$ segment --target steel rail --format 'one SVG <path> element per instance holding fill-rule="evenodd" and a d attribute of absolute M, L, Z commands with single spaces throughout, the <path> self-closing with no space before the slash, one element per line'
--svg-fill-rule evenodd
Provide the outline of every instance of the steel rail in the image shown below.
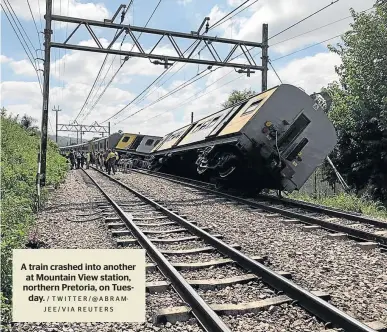
<path fill-rule="evenodd" d="M 383 228 L 387 228 L 387 221 L 384 221 L 373 218 L 358 214 L 356 214 L 332 208 L 311 203 L 284 197 L 280 198 L 272 195 L 259 194 L 257 197 L 264 200 L 276 202 L 291 206 L 300 207 L 304 209 L 309 210 L 312 212 L 321 212 L 327 215 L 335 217 L 344 218 L 350 220 L 362 222 L 366 223 Z M 210 186 L 214 187 L 213 184 L 201 181 L 183 177 L 161 172 L 156 172 L 148 171 L 142 172 L 138 170 L 133 170 L 143 174 L 159 176 L 163 178 L 181 180 L 181 181 L 200 185 L 205 186 Z"/>
<path fill-rule="evenodd" d="M 142 174 L 157 177 L 164 178 L 172 182 L 183 185 L 202 190 L 212 194 L 216 195 L 256 208 L 264 210 L 269 212 L 278 213 L 286 217 L 299 219 L 301 222 L 312 225 L 317 225 L 324 229 L 331 231 L 345 233 L 351 238 L 361 241 L 374 241 L 383 247 L 383 249 L 387 249 L 387 237 L 377 234 L 375 234 L 339 224 L 299 213 L 276 207 L 270 206 L 243 198 L 225 193 L 212 189 L 191 183 L 181 181 L 166 177 L 159 176 L 155 174 L 140 172 Z"/>
<path fill-rule="evenodd" d="M 173 287 L 185 302 L 190 305 L 193 314 L 205 330 L 209 332 L 232 332 L 229 328 L 213 310 L 198 294 L 172 265 L 133 221 L 133 217 L 122 209 L 101 187 L 93 178 L 93 177 L 82 169 L 82 170 L 90 179 L 101 192 L 113 207 L 114 209 L 129 228 L 140 244 L 147 252 L 156 264 L 162 274 L 170 280 Z"/>
<path fill-rule="evenodd" d="M 298 206 L 304 209 L 309 210 L 313 212 L 322 212 L 325 214 L 336 217 L 343 218 L 355 221 L 363 222 L 371 224 L 378 227 L 387 228 L 387 220 L 385 223 L 384 221 L 368 217 L 338 210 L 325 206 L 321 206 L 311 203 L 305 202 L 283 197 L 281 198 L 269 195 L 265 195 L 259 194 L 258 198 L 270 201 L 278 202 L 283 204 L 288 205 Z"/>
<path fill-rule="evenodd" d="M 298 304 L 310 312 L 324 321 L 336 326 L 352 332 L 374 332 L 376 331 L 342 311 L 282 276 L 260 263 L 255 261 L 249 257 L 220 240 L 171 211 L 149 198 L 118 180 L 92 167 L 94 169 L 101 173 L 112 181 L 118 184 L 157 209 L 161 211 L 171 219 L 187 229 L 194 234 L 213 246 L 222 253 L 234 260 L 236 264 L 262 278 L 262 280 L 274 288 L 285 293 L 291 298 L 297 301 Z"/>

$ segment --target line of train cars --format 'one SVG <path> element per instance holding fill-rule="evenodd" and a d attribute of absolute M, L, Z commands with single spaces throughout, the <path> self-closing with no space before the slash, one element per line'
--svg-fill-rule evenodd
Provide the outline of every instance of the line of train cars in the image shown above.
<path fill-rule="evenodd" d="M 154 136 L 145 136 L 130 134 L 114 134 L 107 138 L 86 143 L 89 150 L 98 150 L 101 142 L 103 148 L 115 147 L 118 151 L 127 152 L 134 156 L 147 160 L 150 169 L 220 183 L 226 186 L 241 188 L 245 190 L 257 192 L 263 189 L 274 189 L 289 192 L 300 189 L 309 177 L 333 149 L 337 141 L 335 129 L 320 103 L 298 88 L 287 84 L 282 84 L 208 116 L 172 132 L 161 138 Z M 71 146 L 63 149 L 75 148 Z"/>

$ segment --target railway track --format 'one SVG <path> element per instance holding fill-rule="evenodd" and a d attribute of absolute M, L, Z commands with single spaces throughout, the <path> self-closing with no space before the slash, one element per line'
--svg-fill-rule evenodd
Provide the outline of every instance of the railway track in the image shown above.
<path fill-rule="evenodd" d="M 147 175 L 162 178 L 206 193 L 209 198 L 221 197 L 231 201 L 243 204 L 257 210 L 257 212 L 269 212 L 273 217 L 280 215 L 289 219 L 283 222 L 294 223 L 304 223 L 309 230 L 321 228 L 327 230 L 333 238 L 349 238 L 359 242 L 360 245 L 369 248 L 379 246 L 383 252 L 387 252 L 387 222 L 362 215 L 341 211 L 327 207 L 315 205 L 291 199 L 277 197 L 270 195 L 260 195 L 255 199 L 249 199 L 234 195 L 229 194 L 215 189 L 215 186 L 209 183 L 194 180 L 163 173 L 138 170 L 133 171 Z"/>
<path fill-rule="evenodd" d="M 231 331 L 218 315 L 242 315 L 248 312 L 255 312 L 271 308 L 286 303 L 292 306 L 300 306 L 330 325 L 349 331 L 374 331 L 372 328 L 344 313 L 324 300 L 330 295 L 317 292 L 310 292 L 289 280 L 290 274 L 283 272 L 273 271 L 264 264 L 266 257 L 248 257 L 240 251 L 238 245 L 229 245 L 221 240 L 221 236 L 212 234 L 210 230 L 200 227 L 195 221 L 190 221 L 113 178 L 103 173 L 89 170 L 86 175 L 101 192 L 107 201 L 98 203 L 108 227 L 117 239 L 117 244 L 132 247 L 140 246 L 146 250 L 152 262 L 147 265 L 147 273 L 157 268 L 165 278 L 161 280 L 151 277 L 152 281 L 147 283 L 148 292 L 162 292 L 173 286 L 185 304 L 179 306 L 161 309 L 154 316 L 154 323 L 174 322 L 188 319 L 192 313 L 205 331 Z M 239 300 L 233 303 L 219 304 L 215 303 L 222 297 L 221 289 L 228 288 L 242 293 L 242 296 L 234 296 Z M 218 266 L 227 266 L 225 275 L 219 276 Z M 121 197 L 125 197 L 124 203 L 114 200 L 117 193 Z M 232 276 L 226 274 L 232 271 Z M 249 300 L 252 296 L 254 301 Z"/>

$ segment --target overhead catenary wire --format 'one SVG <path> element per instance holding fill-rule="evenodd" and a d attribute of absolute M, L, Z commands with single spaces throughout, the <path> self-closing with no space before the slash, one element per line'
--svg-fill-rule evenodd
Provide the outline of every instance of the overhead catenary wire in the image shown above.
<path fill-rule="evenodd" d="M 319 12 L 320 12 L 327 8 L 333 4 L 339 1 L 340 0 L 335 0 L 337 1 L 333 1 L 330 5 L 328 5 L 321 9 L 316 12 L 315 12 L 303 19 L 297 22 L 291 26 L 281 31 L 275 35 L 269 38 L 270 39 L 281 34 L 282 33 L 290 29 L 296 25 L 318 13 Z M 139 113 L 137 112 L 133 114 L 124 119 L 125 120 L 133 115 Z M 151 106 L 149 105 L 146 106 L 146 107 L 140 110 L 140 111 L 145 109 L 146 108 Z M 226 77 L 229 73 L 230 74 L 234 71 L 231 70 L 230 72 L 225 75 Z M 252 5 L 256 2 L 251 3 L 248 7 Z M 242 54 L 240 54 L 237 56 L 232 59 L 234 59 L 239 56 Z M 241 11 L 235 14 L 235 15 L 239 14 Z M 276 74 L 280 80 L 277 72 Z M 248 8 L 247 7 L 243 9 L 243 10 Z M 225 23 L 223 22 L 218 25 Z M 215 27 L 215 25 L 211 26 L 214 27 Z M 230 20 L 232 18 L 231 16 Z M 273 65 L 271 64 L 270 64 L 271 66 Z M 160 101 L 162 100 L 157 100 Z"/>
<path fill-rule="evenodd" d="M 105 87 L 104 89 L 99 96 L 94 104 L 93 104 L 89 113 L 94 109 L 106 91 L 117 75 L 118 73 L 129 58 L 130 57 L 125 57 L 124 61 L 121 64 Z M 151 14 L 144 27 L 147 27 L 149 23 L 153 17 L 158 8 L 162 1 L 163 0 L 159 0 L 152 13 Z M 114 61 L 115 57 L 114 58 L 107 72 L 109 71 Z M 142 31 L 137 38 L 138 41 L 142 35 Z M 121 47 L 126 36 L 127 35 L 125 35 L 122 42 L 121 43 Z M 134 48 L 135 44 L 133 44 L 131 50 L 131 52 Z M 105 75 L 106 78 L 106 73 Z"/>
<path fill-rule="evenodd" d="M 209 30 L 211 30 L 221 25 L 230 20 L 234 17 L 236 16 L 250 7 L 259 1 L 260 0 L 256 0 L 254 1 L 250 4 L 233 15 L 222 22 L 219 23 L 215 25 L 215 24 L 210 27 Z"/>
<path fill-rule="evenodd" d="M 28 53 L 27 49 L 25 48 L 28 48 L 28 45 L 24 45 L 15 28 L 10 18 L 11 14 L 12 13 L 8 11 L 8 14 L 5 7 L 0 3 L 1 8 L 2 8 L 4 13 L 14 32 L 21 45 L 31 64 L 37 76 L 38 81 L 40 88 L 42 94 L 43 92 L 42 86 L 41 84 L 39 75 L 37 72 L 36 64 L 33 62 L 31 57 Z"/>
<path fill-rule="evenodd" d="M 216 26 L 222 24 L 219 22 L 221 22 L 230 15 L 234 12 L 240 8 L 248 2 L 251 0 L 247 0 L 245 1 L 237 7 L 227 14 L 225 15 L 220 19 L 211 25 L 211 28 L 216 27 Z"/>
<path fill-rule="evenodd" d="M 159 87 L 152 91 L 151 91 L 146 95 L 138 102 L 140 102 L 150 94 L 154 93 L 157 89 L 163 85 L 179 72 L 179 71 L 187 65 L 186 63 L 181 67 L 172 75 L 160 85 L 159 86 Z M 218 25 L 222 24 L 221 21 L 232 13 L 239 8 L 249 1 L 251 0 L 247 0 L 239 6 L 233 10 L 233 11 L 226 15 L 215 23 L 213 25 L 218 24 Z M 188 47 L 186 51 L 183 52 L 183 56 L 189 49 L 191 49 L 194 44 L 196 43 L 200 43 L 200 39 L 199 41 L 195 41 Z M 259 0 L 256 0 L 249 6 L 245 8 L 236 14 L 231 17 L 233 17 L 238 14 L 245 9 L 246 9 Z M 174 67 L 176 63 L 175 63 L 170 67 L 169 67 L 167 71 L 169 71 Z M 198 52 L 199 55 L 202 50 L 203 50 L 205 46 Z M 213 28 L 211 27 L 209 30 L 210 30 Z M 206 33 L 205 31 L 203 34 Z"/>
<path fill-rule="evenodd" d="M 220 86 L 213 90 L 209 92 L 207 92 L 198 97 L 198 94 L 203 91 L 207 90 L 208 88 L 227 76 L 234 72 L 233 69 L 218 79 L 197 93 L 196 93 L 190 97 L 187 98 L 196 100 L 203 97 L 203 96 L 215 91 L 222 87 L 242 78 L 242 76 L 239 76 Z M 280 58 L 278 58 L 274 60 L 270 60 L 270 65 L 272 66 L 271 62 L 273 62 L 283 58 L 286 57 L 290 56 L 295 53 L 300 52 L 309 48 L 325 43 L 325 42 L 338 37 L 339 36 L 335 36 L 335 37 L 330 38 L 302 49 L 296 51 L 288 54 Z M 156 115 L 141 122 L 147 122 L 151 120 L 160 116 L 161 115 L 176 109 L 190 102 L 192 102 L 192 100 L 187 101 L 187 100 L 177 105 L 171 109 L 169 109 L 169 110 Z M 252 56 L 255 57 L 261 53 L 257 53 Z M 278 79 L 282 82 L 280 78 L 277 73 L 277 75 Z M 274 67 L 272 67 L 275 73 Z"/>
<path fill-rule="evenodd" d="M 317 14 L 331 6 L 339 1 L 340 0 L 337 0 L 333 1 L 329 4 L 313 13 L 304 18 L 300 20 L 288 27 L 282 30 L 269 38 L 269 40 L 285 32 L 304 21 Z"/>
<path fill-rule="evenodd" d="M 136 114 L 143 110 L 164 99 L 177 92 L 200 79 L 201 79 L 210 74 L 217 69 L 219 69 L 219 67 L 214 70 L 212 70 L 208 73 L 198 78 L 196 77 L 199 76 L 203 73 L 208 70 L 210 70 L 210 66 L 208 68 L 190 78 L 189 80 L 184 82 L 172 90 L 168 92 L 164 95 L 160 97 L 155 101 L 141 109 L 132 114 L 131 114 L 124 119 L 125 120 L 130 117 L 131 117 Z M 187 64 L 184 64 L 180 69 L 171 76 L 168 80 L 171 78 Z M 200 53 L 201 51 L 206 46 L 202 46 L 204 47 L 197 53 Z M 114 117 L 119 114 L 117 112 L 116 115 L 111 116 Z M 190 83 L 190 81 L 194 80 L 195 78 L 195 81 Z M 189 48 L 185 51 L 186 52 L 187 52 Z M 166 72 L 164 71 L 163 75 Z M 193 45 L 192 43 L 190 47 Z M 160 78 L 159 76 L 158 79 Z M 122 121 L 124 120 L 119 120 Z"/>
<path fill-rule="evenodd" d="M 91 95 L 99 78 L 108 58 L 109 54 L 106 54 L 98 73 L 88 94 L 85 101 L 77 115 L 74 121 L 76 121 L 80 115 L 83 111 L 86 106 Z M 121 25 L 125 18 L 125 16 L 130 6 L 133 2 L 133 0 L 130 0 L 126 9 L 126 10 L 123 11 L 123 16 L 122 14 L 121 19 L 120 24 L 121 22 Z M 115 36 L 118 34 L 119 30 L 117 30 L 115 34 Z"/>

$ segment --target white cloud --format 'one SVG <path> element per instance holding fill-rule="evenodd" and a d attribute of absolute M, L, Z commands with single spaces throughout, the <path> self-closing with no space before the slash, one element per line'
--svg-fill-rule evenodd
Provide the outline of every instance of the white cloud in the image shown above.
<path fill-rule="evenodd" d="M 69 16 L 90 19 L 101 20 L 109 17 L 109 12 L 103 3 L 85 3 L 78 0 L 68 0 L 69 5 L 67 8 L 67 2 L 54 1 L 53 8 L 53 13 L 57 15 Z M 26 0 L 13 0 L 10 1 L 13 8 L 17 15 L 23 19 L 28 20 L 32 20 L 32 19 Z M 44 16 L 46 9 L 46 0 L 29 0 L 34 17 L 37 21 L 41 20 L 44 21 L 43 15 Z"/>
<path fill-rule="evenodd" d="M 12 61 L 12 58 L 10 58 L 4 55 L 0 55 L 0 63 L 7 63 Z"/>
<path fill-rule="evenodd" d="M 36 78 L 36 74 L 35 70 L 31 64 L 32 63 L 28 60 L 23 60 L 25 59 L 18 61 L 11 61 L 9 62 L 9 66 L 11 67 L 15 74 L 20 75 L 22 75 L 30 77 L 35 76 Z M 42 66 L 37 63 L 39 67 L 40 68 L 44 67 Z"/>
<path fill-rule="evenodd" d="M 272 36 L 327 5 L 331 2 L 329 1 L 320 2 L 318 1 L 296 0 L 292 1 L 284 0 L 273 1 L 263 0 L 258 2 L 242 13 L 232 19 L 233 23 L 233 28 L 232 37 L 237 39 L 261 42 L 262 38 L 262 23 L 269 23 L 269 36 Z M 269 41 L 270 46 L 274 44 L 346 17 L 350 15 L 349 8 L 353 8 L 357 11 L 361 11 L 372 7 L 375 0 L 341 0 L 324 10 Z M 284 54 L 298 48 L 330 38 L 348 30 L 351 19 L 346 19 L 321 29 L 317 30 L 276 46 L 270 47 L 269 51 Z M 214 33 L 220 33 L 224 36 L 230 37 L 230 30 L 231 20 L 214 29 Z M 220 11 L 216 4 L 211 11 L 211 21 L 215 22 L 221 14 L 226 14 L 227 11 Z M 238 0 L 228 0 L 237 5 Z"/>

